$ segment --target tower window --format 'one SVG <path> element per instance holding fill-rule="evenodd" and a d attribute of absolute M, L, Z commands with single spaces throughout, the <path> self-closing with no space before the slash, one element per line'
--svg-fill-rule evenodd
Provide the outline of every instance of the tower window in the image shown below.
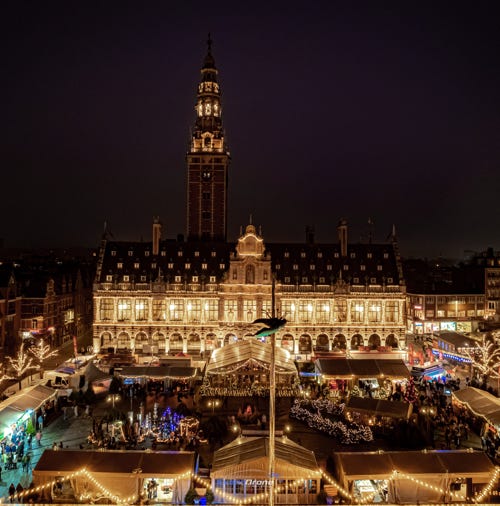
<path fill-rule="evenodd" d="M 211 180 L 212 175 L 210 171 L 211 170 L 203 170 L 201 175 L 202 181 L 207 182 Z"/>

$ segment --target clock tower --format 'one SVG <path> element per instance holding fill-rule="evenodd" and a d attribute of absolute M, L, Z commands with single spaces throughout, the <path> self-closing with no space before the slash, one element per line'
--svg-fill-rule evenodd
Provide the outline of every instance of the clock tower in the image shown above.
<path fill-rule="evenodd" d="M 227 230 L 227 198 L 228 170 L 230 157 L 224 137 L 221 102 L 221 93 L 217 78 L 218 73 L 211 51 L 212 41 L 209 34 L 207 53 L 201 71 L 201 81 L 198 86 L 196 107 L 196 120 L 191 136 L 189 150 L 186 157 L 187 161 L 187 239 L 196 240 L 225 241 Z"/>

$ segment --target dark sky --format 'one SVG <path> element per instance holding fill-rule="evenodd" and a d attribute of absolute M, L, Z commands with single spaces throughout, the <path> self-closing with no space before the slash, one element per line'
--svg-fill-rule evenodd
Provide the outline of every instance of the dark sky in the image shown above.
<path fill-rule="evenodd" d="M 371 217 L 374 240 L 384 241 L 395 223 L 403 255 L 463 257 L 465 250 L 500 249 L 500 11 L 497 1 L 295 2 L 80 1 L 10 1 L 0 6 L 2 82 L 0 235 L 8 246 L 97 246 L 105 220 L 118 240 L 150 240 L 152 216 L 159 213 L 169 238 L 185 231 L 185 156 L 207 36 L 210 30 L 222 89 L 223 117 L 231 155 L 228 235 L 233 241 L 251 213 L 267 241 L 304 241 L 306 225 L 315 225 L 317 242 L 336 241 L 336 225 L 342 216 L 350 223 L 350 241 L 367 241 Z"/>

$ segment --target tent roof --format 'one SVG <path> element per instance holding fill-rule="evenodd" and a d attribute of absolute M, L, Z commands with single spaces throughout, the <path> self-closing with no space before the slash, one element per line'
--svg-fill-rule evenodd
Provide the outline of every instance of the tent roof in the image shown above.
<path fill-rule="evenodd" d="M 33 471 L 33 475 L 61 475 L 70 474 L 85 467 L 90 473 L 97 474 L 131 475 L 136 469 L 141 469 L 141 476 L 175 476 L 194 470 L 195 452 L 176 451 L 154 452 L 109 450 L 111 451 L 75 450 L 45 450 Z"/>
<path fill-rule="evenodd" d="M 315 363 L 317 368 L 321 375 L 334 378 L 349 378 L 353 377 L 362 378 L 374 378 L 378 377 L 397 378 L 403 379 L 410 376 L 409 370 L 402 359 L 351 359 L 350 358 L 318 358 Z"/>
<path fill-rule="evenodd" d="M 269 438 L 265 437 L 248 437 L 240 436 L 229 444 L 221 448 L 215 452 L 212 466 L 212 470 L 216 472 L 256 460 L 263 459 L 268 463 L 269 453 Z M 277 437 L 275 440 L 275 455 L 277 463 L 280 461 L 287 464 L 314 471 L 318 471 L 318 466 L 313 452 L 304 448 L 286 437 Z"/>
<path fill-rule="evenodd" d="M 465 387 L 467 388 L 452 392 L 453 397 L 457 399 L 458 401 L 467 405 L 467 407 L 477 415 L 483 417 L 490 423 L 499 426 L 500 424 L 500 399 L 489 393 L 483 390 L 472 387 Z"/>
<path fill-rule="evenodd" d="M 408 419 L 411 413 L 411 404 L 405 402 L 366 398 L 351 396 L 346 405 L 345 409 L 349 411 L 355 411 L 363 413 L 368 413 L 379 416 Z"/>
<path fill-rule="evenodd" d="M 223 374 L 229 366 L 230 369 L 239 363 L 242 364 L 251 359 L 267 364 L 271 362 L 271 345 L 268 343 L 263 343 L 255 339 L 250 339 L 226 345 L 213 351 L 211 359 L 206 369 L 206 374 Z M 281 348 L 275 348 L 275 360 L 277 372 L 281 372 L 298 373 L 295 364 L 288 351 Z"/>
<path fill-rule="evenodd" d="M 52 388 L 39 384 L 37 385 L 25 388 L 21 391 L 10 397 L 0 404 L 0 409 L 6 406 L 8 406 L 23 412 L 29 409 L 37 409 L 47 400 L 56 395 L 56 391 Z"/>
<path fill-rule="evenodd" d="M 196 377 L 197 371 L 197 367 L 167 366 L 130 366 L 128 367 L 123 367 L 121 371 L 117 372 L 118 376 L 129 378 L 149 378 L 166 379 L 170 378 L 175 379 L 183 378 L 187 379 Z"/>
<path fill-rule="evenodd" d="M 87 368 L 86 371 L 86 375 L 88 379 L 89 382 L 93 382 L 100 381 L 111 378 L 113 376 L 100 370 L 94 363 L 90 363 Z"/>
<path fill-rule="evenodd" d="M 388 452 L 379 453 L 375 452 L 356 452 L 336 453 L 335 457 L 347 480 L 362 479 L 371 476 L 388 476 L 395 470 L 412 475 L 435 474 L 447 474 L 472 477 L 474 475 L 481 475 L 485 477 L 494 471 L 494 466 L 487 456 L 482 452 L 472 452 L 468 450 L 441 450 L 424 452 L 414 451 Z"/>

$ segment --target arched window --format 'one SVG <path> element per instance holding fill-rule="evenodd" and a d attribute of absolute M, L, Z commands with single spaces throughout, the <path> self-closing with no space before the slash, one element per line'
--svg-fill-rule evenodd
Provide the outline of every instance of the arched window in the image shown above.
<path fill-rule="evenodd" d="M 343 334 L 339 334 L 334 337 L 333 344 L 333 348 L 336 349 L 345 350 L 347 347 L 347 343 L 346 338 Z"/>
<path fill-rule="evenodd" d="M 387 346 L 389 346 L 395 349 L 399 348 L 399 345 L 398 340 L 394 334 L 390 334 L 386 337 L 385 344 Z"/>
<path fill-rule="evenodd" d="M 381 346 L 381 340 L 380 336 L 376 334 L 372 334 L 369 338 L 368 342 L 368 346 L 372 349 L 376 349 Z"/>
<path fill-rule="evenodd" d="M 360 334 L 356 334 L 352 336 L 351 341 L 351 350 L 357 350 L 359 347 L 364 345 L 364 341 L 362 336 Z"/>

